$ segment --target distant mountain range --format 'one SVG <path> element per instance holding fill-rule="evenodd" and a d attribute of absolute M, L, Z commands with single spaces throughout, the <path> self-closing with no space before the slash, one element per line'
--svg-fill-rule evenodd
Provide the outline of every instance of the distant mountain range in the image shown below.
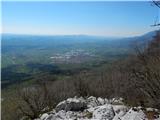
<path fill-rule="evenodd" d="M 80 39 L 84 38 L 85 39 L 87 38 L 88 40 L 88 38 L 93 40 L 98 39 L 102 40 L 103 39 L 109 40 L 118 39 L 136 39 L 134 38 L 138 39 L 142 38 L 143 39 L 151 39 L 156 33 L 156 31 L 153 31 L 146 33 L 143 35 L 131 37 L 108 37 L 102 36 L 86 35 L 81 34 L 83 35 L 31 35 L 15 34 L 7 33 L 1 34 L 3 38 L 4 37 L 7 38 L 14 37 L 12 38 L 17 37 L 23 38 L 28 37 L 51 37 L 58 38 L 69 39 L 74 38 L 78 39 L 76 38 Z"/>

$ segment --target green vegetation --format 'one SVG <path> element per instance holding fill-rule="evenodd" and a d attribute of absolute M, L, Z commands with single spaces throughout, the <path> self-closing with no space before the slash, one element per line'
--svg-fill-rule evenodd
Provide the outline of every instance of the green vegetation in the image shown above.
<path fill-rule="evenodd" d="M 84 36 L 32 36 L 10 35 L 3 35 L 2 40 L 2 89 L 9 85 L 19 83 L 27 80 L 34 79 L 34 77 L 44 72 L 50 74 L 57 75 L 55 74 L 66 75 L 71 75 L 76 73 L 82 70 L 86 70 L 103 65 L 105 63 L 122 57 L 126 57 L 130 50 L 128 45 L 129 43 L 124 40 L 115 39 L 111 41 L 111 37 L 110 39 L 98 37 Z M 68 59 L 67 62 L 63 60 L 59 63 L 55 63 L 51 57 L 58 55 L 62 58 L 65 54 L 69 54 L 71 58 Z M 78 50 L 83 51 L 74 54 L 81 54 L 72 56 L 71 53 Z M 58 58 L 57 62 L 61 61 Z M 85 53 L 90 54 L 86 56 Z M 78 64 L 76 62 L 79 60 Z"/>

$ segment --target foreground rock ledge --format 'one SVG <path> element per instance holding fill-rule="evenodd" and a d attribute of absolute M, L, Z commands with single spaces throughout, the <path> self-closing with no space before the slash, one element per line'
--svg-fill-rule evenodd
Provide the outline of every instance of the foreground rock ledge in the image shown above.
<path fill-rule="evenodd" d="M 98 98 L 92 96 L 90 97 L 85 99 L 82 97 L 78 98 L 76 97 L 72 98 L 68 98 L 68 99 L 61 102 L 56 106 L 56 108 L 49 112 L 43 114 L 39 116 L 41 117 L 34 120 L 160 120 L 160 116 L 159 115 L 153 116 L 154 117 L 148 119 L 148 116 L 145 114 L 147 110 L 151 112 L 155 112 L 155 110 L 158 114 L 158 110 L 157 109 L 149 108 L 145 111 L 140 107 L 132 107 L 130 108 L 124 105 L 123 103 L 123 99 L 121 98 L 116 99 L 114 98 L 110 100 L 101 98 L 100 97 Z"/>

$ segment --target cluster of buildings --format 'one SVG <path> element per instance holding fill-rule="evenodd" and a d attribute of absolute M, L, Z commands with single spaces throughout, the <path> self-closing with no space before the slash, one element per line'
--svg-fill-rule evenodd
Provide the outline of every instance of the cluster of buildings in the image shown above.
<path fill-rule="evenodd" d="M 89 57 L 93 56 L 90 54 L 90 53 L 80 49 L 76 50 L 72 50 L 63 54 L 60 54 L 58 53 L 51 57 L 49 58 L 52 59 L 52 62 L 57 63 L 70 62 L 68 63 L 74 62 L 72 63 L 81 62 L 84 58 Z"/>

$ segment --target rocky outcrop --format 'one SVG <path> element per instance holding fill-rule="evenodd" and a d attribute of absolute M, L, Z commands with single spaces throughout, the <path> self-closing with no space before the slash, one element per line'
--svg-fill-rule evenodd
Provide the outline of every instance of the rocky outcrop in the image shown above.
<path fill-rule="evenodd" d="M 85 99 L 82 97 L 78 98 L 76 97 L 72 98 L 68 98 L 68 99 L 61 102 L 57 105 L 55 109 L 47 113 L 40 115 L 40 118 L 34 120 L 148 120 L 148 119 L 145 113 L 142 109 L 141 107 L 136 107 L 130 108 L 126 106 L 123 104 L 123 100 L 122 98 L 116 99 L 115 98 L 110 100 L 101 98 L 100 97 L 98 98 L 92 96 L 90 97 Z M 157 117 L 156 119 L 152 119 L 155 120 L 160 120 L 160 118 Z"/>

